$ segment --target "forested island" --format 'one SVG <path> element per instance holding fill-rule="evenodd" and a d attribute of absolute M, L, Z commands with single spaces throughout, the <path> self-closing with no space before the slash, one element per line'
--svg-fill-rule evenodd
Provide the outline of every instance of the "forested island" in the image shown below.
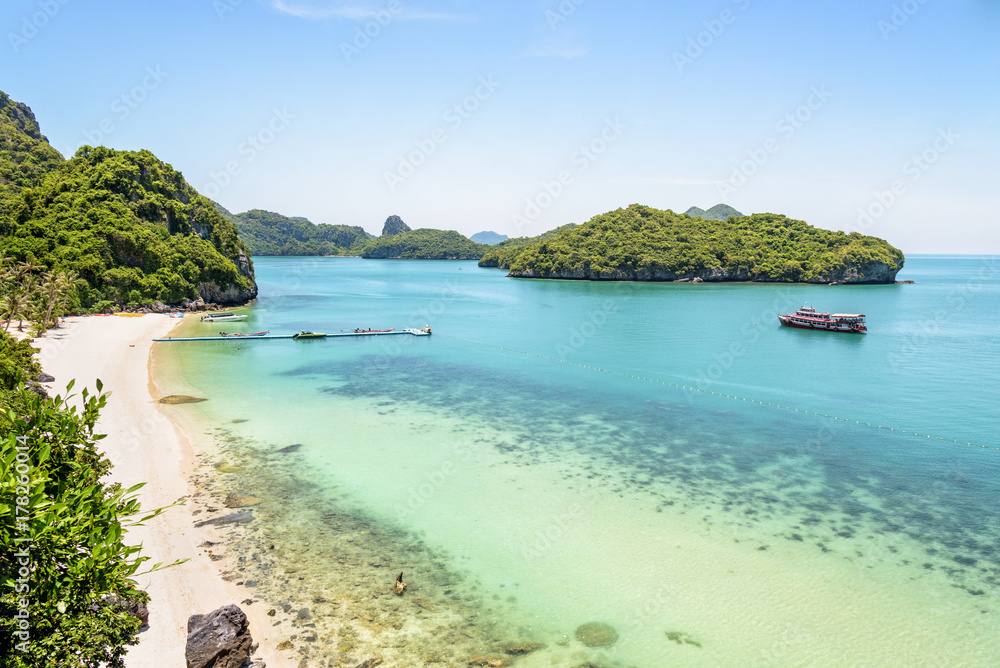
<path fill-rule="evenodd" d="M 362 252 L 362 257 L 372 259 L 438 259 L 461 260 L 479 260 L 490 246 L 478 244 L 457 232 L 422 228 L 400 233 L 396 235 L 383 236 L 369 243 Z"/>
<path fill-rule="evenodd" d="M 303 217 L 291 217 L 268 211 L 254 209 L 238 214 L 231 213 L 216 201 L 215 206 L 220 214 L 235 225 L 241 238 L 254 256 L 356 256 L 361 254 L 364 248 L 374 237 L 359 226 L 316 224 Z"/>
<path fill-rule="evenodd" d="M 555 238 L 564 231 L 576 227 L 576 223 L 570 223 L 542 233 L 534 237 L 517 237 L 508 239 L 495 245 L 487 251 L 479 261 L 479 267 L 497 267 L 508 270 L 515 258 L 534 244 L 540 242 Z"/>
<path fill-rule="evenodd" d="M 582 225 L 564 228 L 555 236 L 510 240 L 495 247 L 482 258 L 480 265 L 510 269 L 509 276 L 528 278 L 653 281 L 777 281 L 819 283 L 892 283 L 905 260 L 903 253 L 880 238 L 865 235 L 824 230 L 779 214 L 766 213 L 709 220 L 635 204 L 594 217 Z"/>
<path fill-rule="evenodd" d="M 362 251 L 362 257 L 370 259 L 431 259 L 468 260 L 481 258 L 489 246 L 476 243 L 455 231 L 447 231 L 427 228 L 411 229 L 398 215 L 391 215 L 386 220 L 380 237 L 368 243 Z"/>
<path fill-rule="evenodd" d="M 200 297 L 207 302 L 238 305 L 256 297 L 257 291 L 249 250 L 238 237 L 237 228 L 218 213 L 211 202 L 188 185 L 181 174 L 148 151 L 122 151 L 84 145 L 67 161 L 45 139 L 30 108 L 0 92 L 0 257 L 26 268 L 22 273 L 26 288 L 41 271 L 58 272 L 74 285 L 69 311 L 102 310 L 160 302 L 171 304 Z"/>

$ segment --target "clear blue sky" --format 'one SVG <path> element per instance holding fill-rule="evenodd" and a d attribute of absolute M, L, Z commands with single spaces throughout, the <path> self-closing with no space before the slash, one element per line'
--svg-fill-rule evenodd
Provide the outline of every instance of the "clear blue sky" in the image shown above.
<path fill-rule="evenodd" d="M 169 2 L 58 0 L 6 0 L 1 8 L 0 89 L 32 107 L 51 143 L 67 157 L 87 143 L 151 151 L 181 171 L 190 183 L 234 211 L 261 208 L 322 222 L 360 225 L 377 234 L 388 214 L 398 214 L 411 226 L 530 235 L 636 202 L 677 211 L 724 202 L 744 212 L 778 212 L 827 228 L 864 231 L 887 239 L 907 252 L 997 253 L 1000 249 L 996 183 L 1000 174 L 1000 4 L 992 0 L 848 0 L 832 3 L 725 0 L 704 3 L 517 0 L 509 2 L 373 0 L 173 0 Z"/>

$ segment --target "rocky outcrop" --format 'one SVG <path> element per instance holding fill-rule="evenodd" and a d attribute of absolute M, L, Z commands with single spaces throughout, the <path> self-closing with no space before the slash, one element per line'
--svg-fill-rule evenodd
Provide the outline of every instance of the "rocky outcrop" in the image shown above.
<path fill-rule="evenodd" d="M 725 204 L 720 203 L 706 210 L 693 206 L 683 213 L 685 215 L 695 217 L 700 217 L 706 220 L 714 220 L 723 221 L 727 220 L 729 216 L 744 216 L 741 212 Z"/>
<path fill-rule="evenodd" d="M 210 302 L 222 305 L 241 305 L 257 297 L 258 292 L 256 282 L 252 283 L 250 289 L 244 289 L 237 285 L 231 285 L 221 286 L 214 282 L 202 283 L 197 286 L 199 297 L 206 302 Z"/>
<path fill-rule="evenodd" d="M 31 109 L 24 103 L 11 100 L 4 92 L 0 91 L 0 113 L 11 119 L 21 132 L 36 140 L 48 143 L 47 138 L 41 134 L 39 125 Z"/>
<path fill-rule="evenodd" d="M 390 215 L 386 220 L 384 224 L 381 236 L 390 236 L 400 234 L 411 230 L 402 220 L 398 215 Z"/>
<path fill-rule="evenodd" d="M 532 268 L 509 272 L 508 276 L 523 278 L 573 279 L 588 280 L 633 281 L 716 282 L 787 282 L 785 278 L 751 277 L 746 268 L 726 269 L 719 267 L 703 269 L 697 272 L 676 272 L 664 269 L 660 270 L 638 269 L 631 267 L 622 267 L 601 271 L 588 267 L 579 267 L 572 270 L 554 272 L 542 276 Z M 879 284 L 894 283 L 896 274 L 902 267 L 902 261 L 895 265 L 888 265 L 884 263 L 873 263 L 856 267 L 847 267 L 822 275 L 794 282 L 825 284 Z"/>
<path fill-rule="evenodd" d="M 214 282 L 207 282 L 198 284 L 197 288 L 200 299 L 206 302 L 229 306 L 243 304 L 257 297 L 258 290 L 250 257 L 241 249 L 234 261 L 241 276 L 247 279 L 249 287 L 244 287 L 234 284 L 221 286 Z"/>
<path fill-rule="evenodd" d="M 188 633 L 185 655 L 187 668 L 238 668 L 244 664 L 250 656 L 253 643 L 246 616 L 238 606 L 230 604 L 205 615 L 192 615 L 188 621 Z"/>

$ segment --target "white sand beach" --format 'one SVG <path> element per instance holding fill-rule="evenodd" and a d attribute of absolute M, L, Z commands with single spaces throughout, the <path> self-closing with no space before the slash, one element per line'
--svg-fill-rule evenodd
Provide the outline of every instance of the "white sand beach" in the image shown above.
<path fill-rule="evenodd" d="M 99 421 L 100 432 L 108 435 L 99 444 L 114 466 L 111 479 L 127 487 L 143 481 L 148 484 L 139 491 L 144 510 L 168 505 L 193 493 L 190 481 L 193 457 L 188 440 L 157 406 L 158 393 L 149 371 L 152 339 L 165 336 L 179 321 L 164 315 L 150 314 L 140 317 L 72 317 L 35 342 L 44 371 L 56 377 L 49 387 L 50 395 L 64 394 L 67 382 L 76 378 L 75 395 L 85 388 L 94 393 L 97 378 L 112 395 Z M 138 577 L 139 585 L 149 593 L 149 627 L 140 633 L 140 643 L 129 651 L 126 664 L 130 668 L 155 668 L 183 665 L 189 615 L 203 614 L 228 604 L 239 604 L 250 620 L 252 639 L 261 646 L 253 657 L 265 660 L 269 668 L 292 666 L 273 650 L 278 640 L 266 636 L 272 627 L 264 604 L 240 605 L 241 600 L 250 597 L 248 590 L 223 580 L 219 572 L 225 561 L 213 562 L 199 544 L 219 538 L 210 527 L 195 529 L 190 505 L 172 508 L 146 525 L 128 531 L 129 544 L 142 543 L 142 554 L 152 558 L 147 564 L 190 558 L 185 564 Z"/>

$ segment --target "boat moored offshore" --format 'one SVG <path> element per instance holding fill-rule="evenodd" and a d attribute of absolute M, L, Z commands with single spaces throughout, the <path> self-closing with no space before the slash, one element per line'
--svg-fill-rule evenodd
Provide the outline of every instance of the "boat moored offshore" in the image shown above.
<path fill-rule="evenodd" d="M 232 322 L 245 320 L 248 316 L 244 314 L 236 314 L 229 312 L 223 312 L 219 313 L 213 313 L 201 317 L 201 322 Z"/>
<path fill-rule="evenodd" d="M 867 329 L 864 314 L 853 314 L 818 312 L 812 307 L 805 305 L 792 314 L 781 314 L 777 316 L 782 325 L 798 328 L 813 329 L 854 333 L 866 333 Z"/>

